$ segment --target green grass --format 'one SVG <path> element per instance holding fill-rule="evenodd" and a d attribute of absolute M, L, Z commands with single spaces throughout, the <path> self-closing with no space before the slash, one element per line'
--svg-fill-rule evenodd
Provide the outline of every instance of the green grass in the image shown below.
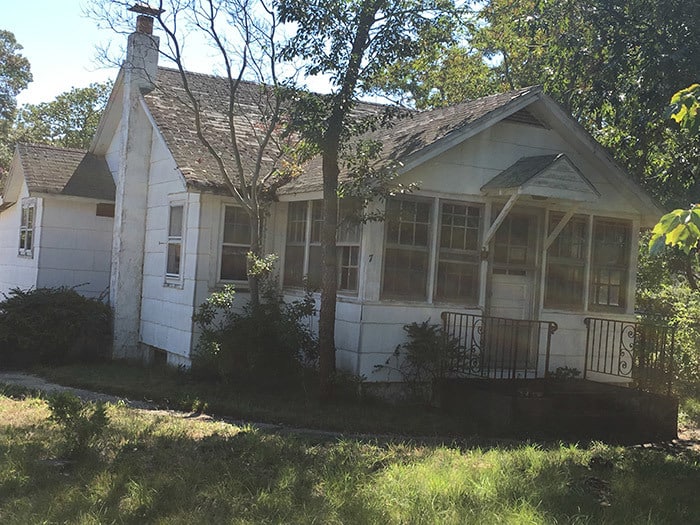
<path fill-rule="evenodd" d="M 274 392 L 264 389 L 213 383 L 195 379 L 189 374 L 167 369 L 147 368 L 116 363 L 92 365 L 75 365 L 42 369 L 38 372 L 47 379 L 66 385 L 85 388 L 126 396 L 132 399 L 154 401 L 163 406 L 188 411 L 198 411 L 251 421 L 283 424 L 292 426 L 355 433 L 387 433 L 418 436 L 462 436 L 476 430 L 466 426 L 465 422 L 446 417 L 439 411 L 420 404 L 410 405 L 392 405 L 371 399 L 342 398 L 328 403 L 320 403 L 314 386 L 300 385 L 296 388 Z M 315 385 L 316 381 L 310 380 L 309 385 Z"/>
<path fill-rule="evenodd" d="M 691 523 L 700 515 L 700 455 L 689 453 L 671 454 L 659 450 L 594 444 L 588 447 L 513 445 L 508 448 L 475 448 L 415 445 L 409 442 L 386 444 L 348 439 L 313 439 L 270 433 L 202 419 L 136 411 L 120 406 L 109 406 L 110 426 L 89 452 L 70 463 L 59 463 L 63 439 L 60 428 L 48 420 L 49 412 L 44 401 L 31 397 L 23 399 L 0 396 L 0 521 L 4 524 L 49 523 L 366 523 L 370 524 L 437 523 Z"/>

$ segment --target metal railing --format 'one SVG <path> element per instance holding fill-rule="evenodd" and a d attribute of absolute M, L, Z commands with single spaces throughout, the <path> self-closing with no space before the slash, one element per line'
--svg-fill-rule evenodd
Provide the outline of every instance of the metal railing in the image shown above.
<path fill-rule="evenodd" d="M 532 320 L 521 320 L 453 312 L 443 312 L 442 316 L 444 336 L 453 339 L 456 350 L 445 365 L 445 375 L 456 377 L 474 377 L 506 379 L 545 377 L 549 368 L 549 361 L 552 335 L 557 329 L 557 324 L 553 322 Z"/>
<path fill-rule="evenodd" d="M 667 324 L 623 321 L 589 317 L 584 320 L 587 330 L 584 379 L 595 379 L 597 375 L 611 376 L 629 381 L 629 385 L 645 391 L 671 394 L 674 362 L 675 328 Z"/>

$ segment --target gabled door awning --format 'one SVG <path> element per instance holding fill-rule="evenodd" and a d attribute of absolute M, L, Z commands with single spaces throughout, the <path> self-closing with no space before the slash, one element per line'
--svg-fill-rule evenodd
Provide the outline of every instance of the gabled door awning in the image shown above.
<path fill-rule="evenodd" d="M 542 198 L 551 198 L 579 202 L 588 202 L 597 200 L 601 195 L 598 191 L 565 154 L 561 154 L 523 157 L 481 187 L 481 192 L 486 196 L 502 196 L 525 195 Z"/>

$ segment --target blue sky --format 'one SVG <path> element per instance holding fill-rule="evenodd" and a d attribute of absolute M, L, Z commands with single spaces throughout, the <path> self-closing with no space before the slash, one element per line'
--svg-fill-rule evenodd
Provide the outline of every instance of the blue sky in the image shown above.
<path fill-rule="evenodd" d="M 18 97 L 18 104 L 50 101 L 57 95 L 74 87 L 82 87 L 96 81 L 103 81 L 116 76 L 116 69 L 106 69 L 95 61 L 97 45 L 105 45 L 110 41 L 119 46 L 124 37 L 106 29 L 98 29 L 96 22 L 83 15 L 83 7 L 87 2 L 76 0 L 30 0 L 24 1 L 0 0 L 0 28 L 12 32 L 23 49 L 21 53 L 30 61 L 34 81 Z"/>

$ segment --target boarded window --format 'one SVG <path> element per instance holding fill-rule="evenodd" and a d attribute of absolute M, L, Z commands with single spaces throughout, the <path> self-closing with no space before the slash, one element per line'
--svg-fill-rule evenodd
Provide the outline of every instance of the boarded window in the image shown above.
<path fill-rule="evenodd" d="M 115 215 L 115 205 L 112 203 L 96 203 L 96 216 L 101 217 L 108 217 L 113 218 Z"/>

